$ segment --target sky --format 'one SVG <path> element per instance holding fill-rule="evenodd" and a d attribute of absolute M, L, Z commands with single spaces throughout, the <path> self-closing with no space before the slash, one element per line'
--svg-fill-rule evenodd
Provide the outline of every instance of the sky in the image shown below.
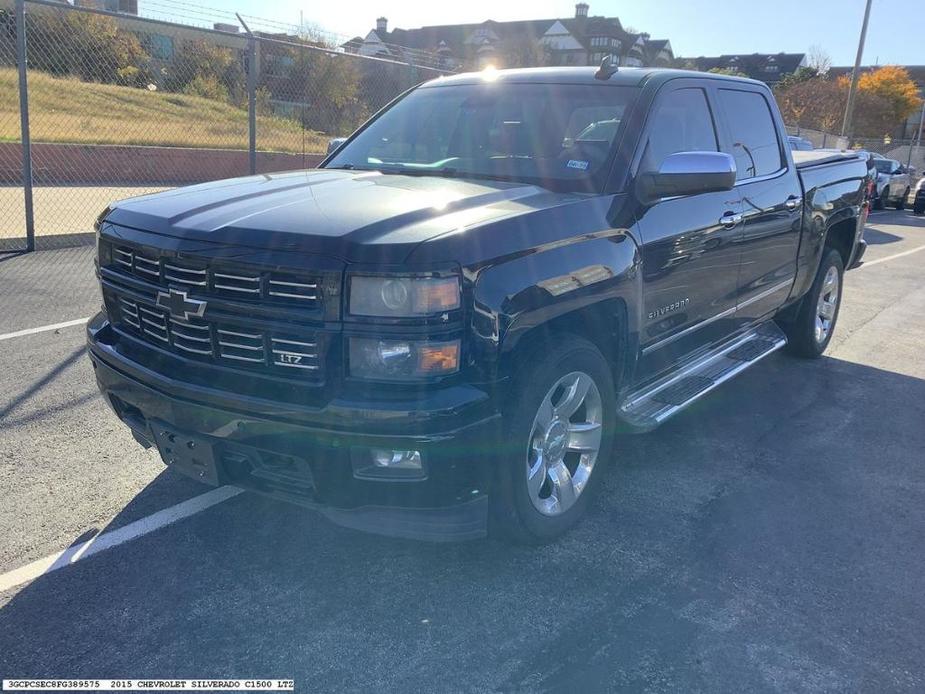
<path fill-rule="evenodd" d="M 806 52 L 815 44 L 830 55 L 833 65 L 853 65 L 866 0 L 587 0 L 591 15 L 618 16 L 624 26 L 650 33 L 653 38 L 669 38 L 676 56 L 692 57 L 728 53 Z M 427 25 L 538 18 L 572 17 L 575 3 L 568 0 L 467 0 L 458 3 L 439 0 L 327 0 L 318 3 L 299 0 L 203 0 L 202 5 L 236 10 L 247 15 L 298 24 L 301 10 L 305 22 L 346 36 L 364 35 L 375 26 L 376 18 L 383 15 L 389 19 L 389 28 L 412 28 Z M 920 0 L 874 0 L 863 64 L 925 64 L 925 4 Z"/>

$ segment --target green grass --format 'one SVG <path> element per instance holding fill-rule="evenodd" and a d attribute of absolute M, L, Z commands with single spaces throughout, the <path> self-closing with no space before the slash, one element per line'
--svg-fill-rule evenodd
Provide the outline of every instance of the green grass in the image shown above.
<path fill-rule="evenodd" d="M 74 78 L 61 78 L 32 70 L 29 75 L 30 131 L 34 142 L 195 147 L 246 149 L 248 141 L 247 111 L 223 102 L 175 93 L 155 92 L 136 88 L 84 82 Z M 275 117 L 259 116 L 257 120 L 257 145 L 259 150 L 301 152 L 304 135 L 306 152 L 325 152 L 328 137 L 313 131 L 303 131 L 297 122 Z M 17 70 L 10 68 L 0 68 L 0 141 L 20 141 L 20 128 Z"/>

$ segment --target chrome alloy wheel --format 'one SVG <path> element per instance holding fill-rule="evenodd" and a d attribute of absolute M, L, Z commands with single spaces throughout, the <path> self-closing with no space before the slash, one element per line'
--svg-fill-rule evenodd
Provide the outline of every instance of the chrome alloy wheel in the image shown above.
<path fill-rule="evenodd" d="M 822 344 L 830 334 L 838 305 L 840 291 L 838 269 L 832 265 L 828 270 L 825 276 L 822 288 L 820 292 L 817 304 L 814 335 L 817 343 Z"/>
<path fill-rule="evenodd" d="M 586 486 L 598 457 L 602 439 L 602 400 L 600 392 L 593 379 L 587 373 L 575 371 L 560 378 L 546 394 L 534 419 L 528 443 L 526 471 L 528 493 L 535 508 L 544 515 L 555 516 L 563 513 L 573 505 Z"/>

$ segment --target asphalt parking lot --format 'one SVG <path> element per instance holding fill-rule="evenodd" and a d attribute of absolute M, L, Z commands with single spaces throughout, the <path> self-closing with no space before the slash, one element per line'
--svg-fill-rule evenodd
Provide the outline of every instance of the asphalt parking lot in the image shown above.
<path fill-rule="evenodd" d="M 890 210 L 871 217 L 865 266 L 848 274 L 839 325 L 826 357 L 815 363 L 775 354 L 650 435 L 625 437 L 589 518 L 558 544 L 540 548 L 508 547 L 492 541 L 443 546 L 391 540 L 342 529 L 300 508 L 242 493 L 101 552 L 91 553 L 93 537 L 143 525 L 152 515 L 203 495 L 209 489 L 179 476 L 135 443 L 96 394 L 81 325 L 0 339 L 0 677 L 294 678 L 299 691 L 923 691 L 925 679 L 925 219 Z M 88 317 L 100 303 L 93 279 L 91 247 L 0 256 L 0 335 Z M 15 573 L 51 557 L 49 568 L 14 586 Z"/>

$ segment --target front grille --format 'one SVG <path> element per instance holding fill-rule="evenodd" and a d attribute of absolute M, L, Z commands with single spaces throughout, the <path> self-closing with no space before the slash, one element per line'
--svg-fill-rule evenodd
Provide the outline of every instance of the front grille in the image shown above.
<path fill-rule="evenodd" d="M 260 369 L 266 372 L 289 373 L 310 380 L 321 380 L 321 335 L 314 331 L 304 330 L 299 332 L 257 329 L 252 326 L 197 318 L 181 319 L 153 304 L 131 297 L 119 295 L 109 290 L 110 317 L 116 327 L 126 333 L 156 347 L 167 350 L 188 358 L 242 369 Z"/>
<path fill-rule="evenodd" d="M 314 309 L 320 307 L 319 278 L 291 272 L 246 268 L 198 259 L 162 257 L 150 251 L 128 246 L 114 245 L 112 249 L 113 269 L 162 286 L 174 286 L 192 289 L 204 295 L 239 300 L 260 300 L 268 304 L 282 304 L 305 309 Z"/>

